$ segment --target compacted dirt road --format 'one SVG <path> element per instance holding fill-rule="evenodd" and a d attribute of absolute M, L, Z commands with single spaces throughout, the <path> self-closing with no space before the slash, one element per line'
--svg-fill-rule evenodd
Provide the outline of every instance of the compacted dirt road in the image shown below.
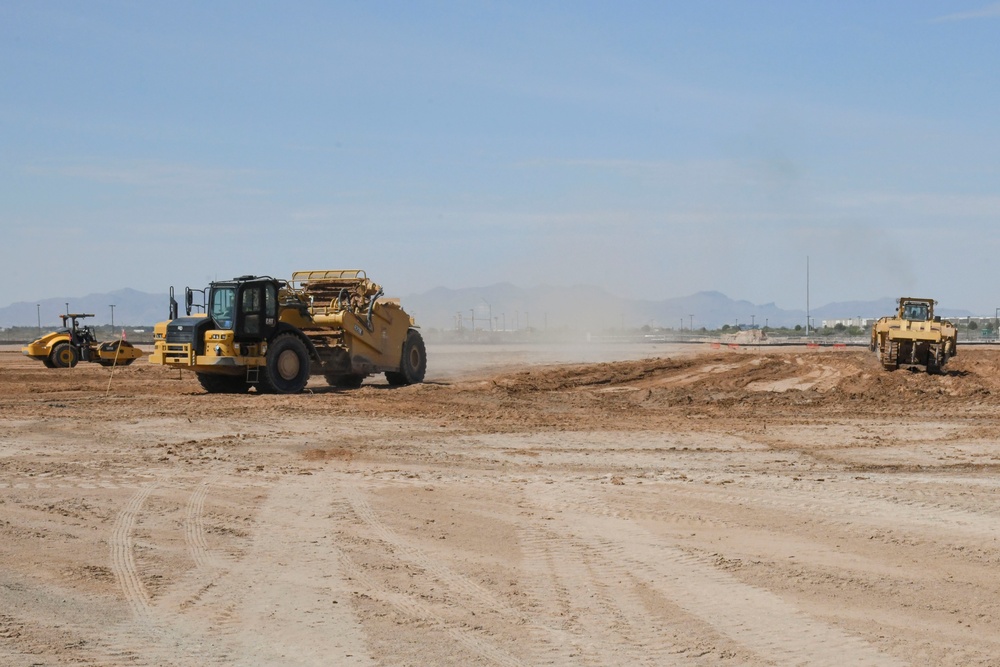
<path fill-rule="evenodd" d="M 1000 665 L 1000 351 L 963 348 L 942 376 L 882 371 L 867 350 L 820 348 L 589 348 L 587 364 L 523 349 L 430 347 L 431 382 L 392 390 L 377 380 L 357 390 L 333 390 L 315 381 L 304 396 L 206 395 L 192 377 L 139 362 L 114 374 L 94 364 L 52 371 L 10 349 L 0 352 L 0 665 Z"/>

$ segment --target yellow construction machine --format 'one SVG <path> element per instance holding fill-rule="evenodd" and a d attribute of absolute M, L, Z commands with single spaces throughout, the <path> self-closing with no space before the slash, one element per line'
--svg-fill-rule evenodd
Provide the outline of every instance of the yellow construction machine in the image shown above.
<path fill-rule="evenodd" d="M 356 389 L 369 374 L 384 373 L 390 385 L 405 385 L 423 382 L 427 362 L 424 342 L 411 317 L 401 307 L 397 299 L 384 298 L 382 288 L 367 278 L 363 270 L 296 271 L 289 282 L 266 276 L 241 276 L 232 280 L 212 282 L 205 290 L 185 289 L 185 316 L 179 318 L 171 287 L 170 320 L 155 324 L 151 363 L 193 371 L 204 389 L 211 393 L 244 393 L 255 387 L 259 393 L 291 394 L 303 391 L 311 375 L 323 375 L 330 386 Z M 197 293 L 201 293 L 201 304 L 195 303 Z"/>
<path fill-rule="evenodd" d="M 44 335 L 22 348 L 22 353 L 27 356 L 42 361 L 47 368 L 70 368 L 76 366 L 79 360 L 98 363 L 103 366 L 128 365 L 143 356 L 144 352 L 122 339 L 99 344 L 91 327 L 79 325 L 78 320 L 95 316 L 87 313 L 68 313 L 60 316 L 64 327 Z"/>
<path fill-rule="evenodd" d="M 940 371 L 951 357 L 957 353 L 957 329 L 952 323 L 934 314 L 934 299 L 903 297 L 898 300 L 898 309 L 896 315 L 883 317 L 876 321 L 872 328 L 870 349 L 878 353 L 880 362 L 885 370 L 906 368 L 934 373 Z"/>

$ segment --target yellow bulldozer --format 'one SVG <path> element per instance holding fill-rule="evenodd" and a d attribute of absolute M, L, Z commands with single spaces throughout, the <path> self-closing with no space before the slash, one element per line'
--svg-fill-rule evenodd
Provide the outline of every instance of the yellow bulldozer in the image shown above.
<path fill-rule="evenodd" d="M 296 271 L 289 282 L 266 276 L 243 276 L 225 281 L 214 281 L 204 290 L 185 289 L 185 317 L 178 317 L 178 306 L 171 287 L 169 320 L 154 325 L 154 350 L 149 363 L 193 371 L 203 388 L 210 393 L 244 393 L 255 387 L 258 393 L 294 394 L 303 391 L 311 375 L 323 375 L 330 386 L 356 389 L 369 374 L 384 373 L 389 385 L 405 385 L 423 382 L 427 362 L 425 345 L 412 317 L 402 309 L 398 300 L 385 298 L 381 287 L 367 278 L 363 270 Z M 200 292 L 201 304 L 195 301 Z"/>
<path fill-rule="evenodd" d="M 934 299 L 903 297 L 898 300 L 898 309 L 896 315 L 881 318 L 873 324 L 871 338 L 870 349 L 878 353 L 880 363 L 887 370 L 906 368 L 934 373 L 940 371 L 951 357 L 957 353 L 957 329 L 952 323 L 934 314 Z"/>
<path fill-rule="evenodd" d="M 143 356 L 143 352 L 123 339 L 102 343 L 98 342 L 92 329 L 88 326 L 81 326 L 78 321 L 95 315 L 86 313 L 68 313 L 60 316 L 63 323 L 62 328 L 44 335 L 22 348 L 22 353 L 27 356 L 42 361 L 47 368 L 72 368 L 80 361 L 99 363 L 103 366 L 126 366 Z"/>

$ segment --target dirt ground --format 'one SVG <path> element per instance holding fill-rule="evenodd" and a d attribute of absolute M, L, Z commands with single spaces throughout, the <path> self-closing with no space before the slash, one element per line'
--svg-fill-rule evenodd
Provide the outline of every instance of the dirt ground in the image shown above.
<path fill-rule="evenodd" d="M 942 375 L 882 371 L 866 349 L 654 347 L 431 347 L 429 383 L 390 389 L 379 378 L 357 390 L 334 390 L 315 380 L 303 396 L 206 395 L 192 376 L 138 362 L 114 373 L 93 363 L 52 371 L 8 348 L 0 352 L 0 665 L 573 665 L 1000 665 L 1000 350 L 965 347 Z"/>

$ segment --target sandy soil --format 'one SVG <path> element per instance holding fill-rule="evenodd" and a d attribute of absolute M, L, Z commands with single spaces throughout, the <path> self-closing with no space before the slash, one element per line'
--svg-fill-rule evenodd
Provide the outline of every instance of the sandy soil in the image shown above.
<path fill-rule="evenodd" d="M 0 351 L 0 665 L 1000 665 L 1000 443 L 1000 350 L 964 348 L 944 375 L 882 372 L 866 349 L 593 348 L 430 348 L 429 383 L 394 390 L 378 382 L 353 390 L 329 390 L 320 380 L 301 396 L 205 395 L 192 376 L 140 363 L 114 373 L 93 363 L 52 371 L 9 350 Z"/>

